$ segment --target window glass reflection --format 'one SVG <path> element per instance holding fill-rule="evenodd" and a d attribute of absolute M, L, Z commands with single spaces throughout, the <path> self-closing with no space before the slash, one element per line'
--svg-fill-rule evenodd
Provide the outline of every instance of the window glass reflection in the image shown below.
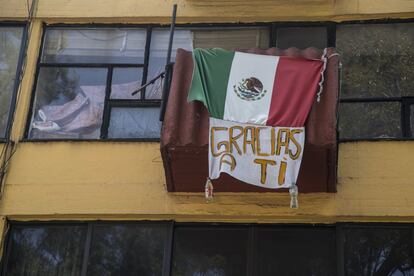
<path fill-rule="evenodd" d="M 88 275 L 104 276 L 107 275 L 120 275 L 124 276 L 133 275 L 138 275 L 155 276 L 162 275 L 162 269 L 164 253 L 165 240 L 167 228 L 163 225 L 132 225 L 94 226 L 90 257 L 88 268 Z"/>
<path fill-rule="evenodd" d="M 141 87 L 141 82 L 142 78 L 143 70 L 142 68 L 113 68 L 112 84 L 110 98 L 113 99 L 140 99 L 141 95 L 141 91 L 133 96 L 132 93 Z"/>
<path fill-rule="evenodd" d="M 111 63 L 115 64 L 124 63 L 143 63 L 144 59 L 146 36 L 146 29 L 113 29 L 99 28 L 95 29 L 89 28 L 51 28 L 46 31 L 45 39 L 42 58 L 42 62 L 49 63 Z"/>
<path fill-rule="evenodd" d="M 410 96 L 414 96 L 414 63 L 410 61 L 414 60 L 414 47 L 412 47 L 414 40 L 414 23 L 405 23 L 403 24 L 367 24 L 359 25 L 355 24 L 347 25 L 338 25 L 336 35 L 336 46 L 341 56 L 342 69 L 341 98 L 347 98 L 380 97 L 389 97 Z"/>
<path fill-rule="evenodd" d="M 169 36 L 170 32 L 166 29 L 155 29 L 152 33 L 151 40 L 148 73 L 147 81 L 151 80 L 165 70 L 166 60 L 168 50 L 169 40 Z M 174 37 L 171 55 L 171 61 L 174 62 L 176 52 L 178 48 L 182 48 L 186 50 L 192 50 L 192 45 L 191 32 L 188 30 L 175 30 Z M 162 83 L 159 78 L 154 84 L 150 85 L 146 88 L 146 99 L 161 99 L 162 95 Z"/>
<path fill-rule="evenodd" d="M 11 233 L 11 250 L 7 266 L 7 271 L 6 275 L 13 276 L 15 275 L 36 276 L 40 275 L 45 276 L 66 275 L 71 276 L 80 275 L 84 245 L 86 234 L 86 227 L 78 226 L 67 227 L 68 226 L 23 227 L 13 227 Z"/>
<path fill-rule="evenodd" d="M 386 228 L 382 229 L 368 228 L 351 228 L 344 231 L 345 239 L 344 251 L 345 265 L 345 275 L 352 276 L 378 276 L 382 275 L 405 276 L 414 275 L 413 256 L 412 250 L 411 231 L 408 229 L 394 229 Z"/>
<path fill-rule="evenodd" d="M 221 227 L 219 228 L 190 228 L 180 227 L 175 229 L 174 240 L 173 260 L 172 275 L 177 276 L 197 275 L 198 276 L 219 276 L 230 275 L 239 276 L 246 275 L 247 229 L 238 229 Z"/>
<path fill-rule="evenodd" d="M 22 40 L 23 28 L 21 27 L 0 27 L 0 138 L 4 138 L 6 134 L 6 129 L 10 112 L 12 97 L 14 90 L 14 85 L 17 71 L 17 67 L 19 59 L 19 54 Z"/>
<path fill-rule="evenodd" d="M 100 132 L 105 95 L 107 69 L 89 68 L 41 68 L 38 83 L 36 90 L 36 96 L 34 106 L 34 112 L 29 137 L 37 139 L 62 139 L 66 138 L 79 139 L 98 139 L 100 136 Z"/>
<path fill-rule="evenodd" d="M 401 123 L 401 112 L 400 108 L 401 104 L 398 102 L 356 102 L 354 103 L 341 103 L 340 106 L 339 129 L 342 139 L 353 138 L 398 138 L 402 136 Z"/>
<path fill-rule="evenodd" d="M 284 275 L 306 276 L 310 275 L 317 276 L 324 276 L 335 275 L 335 261 L 335 233 L 333 228 L 320 229 L 312 228 L 284 228 L 274 229 L 263 227 L 258 232 L 258 265 L 259 275 L 263 276 Z"/>
<path fill-rule="evenodd" d="M 108 138 L 156 138 L 160 137 L 161 123 L 159 120 L 159 107 L 152 107 L 136 108 L 132 107 L 122 108 L 115 107 L 111 109 L 110 124 L 108 130 Z"/>

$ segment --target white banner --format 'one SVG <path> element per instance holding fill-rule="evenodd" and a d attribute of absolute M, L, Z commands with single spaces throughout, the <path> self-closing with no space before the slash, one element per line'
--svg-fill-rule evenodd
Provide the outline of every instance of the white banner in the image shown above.
<path fill-rule="evenodd" d="M 305 138 L 305 131 L 304 127 L 274 127 L 246 124 L 210 118 L 209 147 L 209 177 L 212 179 L 217 179 L 221 172 L 225 172 L 234 177 L 244 182 L 261 187 L 274 189 L 281 188 L 287 188 L 296 183 L 302 158 Z"/>

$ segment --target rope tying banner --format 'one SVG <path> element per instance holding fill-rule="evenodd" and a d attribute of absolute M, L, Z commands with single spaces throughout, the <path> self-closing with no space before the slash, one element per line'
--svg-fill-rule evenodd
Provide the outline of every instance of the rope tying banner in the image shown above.
<path fill-rule="evenodd" d="M 323 67 L 321 71 L 321 78 L 319 84 L 319 91 L 317 93 L 317 101 L 319 104 L 321 96 L 323 89 L 324 77 L 324 73 L 326 69 L 327 61 L 327 49 L 326 47 L 323 51 L 323 55 L 322 55 L 321 59 L 323 63 Z"/>

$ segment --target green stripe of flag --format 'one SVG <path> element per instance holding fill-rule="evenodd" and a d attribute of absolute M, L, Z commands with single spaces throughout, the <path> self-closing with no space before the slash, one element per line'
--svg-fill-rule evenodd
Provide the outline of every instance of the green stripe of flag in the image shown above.
<path fill-rule="evenodd" d="M 188 98 L 188 102 L 195 100 L 203 102 L 206 107 L 208 107 L 211 117 L 222 119 L 224 115 L 224 111 L 228 81 L 234 55 L 234 51 L 228 51 L 220 48 L 206 49 L 200 49 L 196 48 L 193 52 L 194 69 L 191 87 Z"/>

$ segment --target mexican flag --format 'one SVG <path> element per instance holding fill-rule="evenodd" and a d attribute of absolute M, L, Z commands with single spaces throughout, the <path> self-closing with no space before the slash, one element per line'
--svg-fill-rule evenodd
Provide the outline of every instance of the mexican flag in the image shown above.
<path fill-rule="evenodd" d="M 268 188 L 287 188 L 295 184 L 298 176 L 305 138 L 304 124 L 309 113 L 319 86 L 324 67 L 323 61 L 298 58 L 262 55 L 231 51 L 215 48 L 213 49 L 195 49 L 193 53 L 194 66 L 193 77 L 188 101 L 196 100 L 203 102 L 210 114 L 210 122 L 209 175 L 212 180 L 218 178 L 221 172 L 225 172 L 247 183 Z"/>
<path fill-rule="evenodd" d="M 209 111 L 211 116 L 215 118 L 237 122 L 257 124 L 272 126 L 303 126 L 313 103 L 320 79 L 323 62 L 319 60 L 311 60 L 286 57 L 253 54 L 223 50 L 218 48 L 212 49 L 194 49 L 194 68 L 192 84 L 188 100 L 190 101 L 197 100 L 203 102 Z"/>

